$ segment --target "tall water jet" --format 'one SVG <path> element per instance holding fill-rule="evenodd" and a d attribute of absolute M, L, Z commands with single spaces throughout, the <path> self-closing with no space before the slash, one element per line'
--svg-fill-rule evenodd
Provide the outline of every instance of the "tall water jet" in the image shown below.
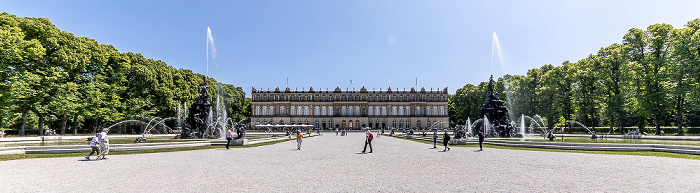
<path fill-rule="evenodd" d="M 206 76 L 209 77 L 208 72 L 209 54 L 210 53 L 209 49 L 211 46 L 211 50 L 212 58 L 215 58 L 216 56 L 216 49 L 214 45 L 214 41 L 212 36 L 211 33 L 209 26 L 207 28 L 207 34 L 206 47 L 207 57 L 206 61 L 207 67 Z"/>
<path fill-rule="evenodd" d="M 520 130 L 521 135 L 524 137 L 525 135 L 525 118 L 524 113 L 522 116 L 521 114 Z"/>
<path fill-rule="evenodd" d="M 503 56 L 502 51 L 500 45 L 499 39 L 496 33 L 497 32 L 493 32 L 492 37 L 492 46 L 491 65 L 491 74 L 493 74 L 493 72 L 494 56 L 496 54 L 498 55 L 498 59 L 500 67 L 503 68 Z"/>

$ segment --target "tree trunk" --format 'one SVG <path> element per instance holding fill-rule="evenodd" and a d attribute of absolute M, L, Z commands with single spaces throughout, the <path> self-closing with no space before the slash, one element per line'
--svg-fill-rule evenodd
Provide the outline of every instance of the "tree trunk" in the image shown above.
<path fill-rule="evenodd" d="M 683 105 L 685 96 L 679 96 L 677 102 L 677 116 L 676 121 L 678 133 L 678 135 L 682 135 L 684 134 L 683 131 L 682 123 L 683 119 Z"/>
<path fill-rule="evenodd" d="M 623 129 L 622 114 L 622 110 L 618 110 L 618 127 L 622 135 L 623 133 L 624 135 Z"/>
<path fill-rule="evenodd" d="M 68 115 L 67 114 L 63 114 L 63 117 L 61 131 L 61 135 L 65 135 L 66 129 L 66 124 L 68 119 Z"/>
<path fill-rule="evenodd" d="M 655 116 L 654 114 L 654 118 L 655 130 L 656 130 L 655 132 L 657 135 L 660 134 L 659 116 L 657 113 Z"/>
<path fill-rule="evenodd" d="M 73 128 L 74 134 L 76 134 L 77 136 L 78 124 L 78 120 L 77 122 L 78 115 L 75 115 L 74 119 L 73 117 Z"/>
<path fill-rule="evenodd" d="M 21 136 L 25 136 L 25 131 L 27 119 L 28 113 L 29 110 L 27 108 L 23 108 L 25 109 L 22 109 L 22 123 L 20 127 L 20 134 Z"/>
<path fill-rule="evenodd" d="M 39 133 L 38 135 L 40 136 L 44 134 L 43 129 L 44 129 L 43 126 L 43 113 L 38 113 L 39 118 L 39 122 L 38 124 L 39 130 L 38 128 Z"/>

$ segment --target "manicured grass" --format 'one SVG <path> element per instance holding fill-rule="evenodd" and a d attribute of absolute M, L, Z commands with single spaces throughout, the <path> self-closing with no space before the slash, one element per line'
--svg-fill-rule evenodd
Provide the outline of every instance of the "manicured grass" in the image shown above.
<path fill-rule="evenodd" d="M 87 141 L 87 136 L 85 140 L 69 140 L 51 141 L 47 141 L 36 143 L 12 143 L 0 144 L 0 147 L 5 147 L 28 146 L 41 146 L 64 145 L 89 145 L 90 141 Z M 153 143 L 176 142 L 197 141 L 218 140 L 222 139 L 182 139 L 160 138 L 148 138 L 145 143 Z M 110 144 L 133 144 L 136 138 L 118 138 L 116 139 L 110 139 Z M 262 136 L 251 136 L 245 138 L 250 139 L 255 139 L 266 138 Z"/>
<path fill-rule="evenodd" d="M 482 144 L 484 148 L 506 149 L 517 150 L 538 151 L 559 152 L 580 153 L 603 154 L 628 155 L 650 156 L 663 157 L 676 158 L 689 159 L 700 160 L 700 155 L 683 154 L 663 152 L 637 151 L 632 152 L 630 151 L 594 151 L 572 150 L 551 149 L 529 148 L 520 147 L 500 146 L 486 144 Z M 406 138 L 390 136 L 391 137 L 432 145 L 432 141 L 427 141 L 416 139 L 406 139 Z M 478 143 L 473 145 L 450 145 L 450 147 L 471 147 L 478 148 Z"/>
<path fill-rule="evenodd" d="M 679 145 L 685 145 L 700 146 L 700 141 L 691 141 L 669 140 L 664 140 L 642 139 L 622 139 L 616 138 L 600 139 L 594 140 L 589 138 L 573 137 L 564 137 L 564 143 L 609 143 L 632 144 L 656 144 Z M 521 140 L 536 142 L 557 142 L 562 143 L 562 137 L 558 137 L 553 141 L 549 141 L 549 139 L 538 138 L 512 139 L 493 139 L 495 140 L 518 141 L 523 141 Z"/>
<path fill-rule="evenodd" d="M 128 151 L 110 151 L 109 155 L 118 155 L 133 154 L 154 153 L 169 152 L 184 151 L 199 150 L 210 149 L 214 149 L 223 147 L 223 145 L 209 146 L 208 144 L 207 146 L 189 147 L 174 148 L 162 149 L 144 150 Z M 66 153 L 64 154 L 20 154 L 0 155 L 0 161 L 15 160 L 21 159 L 44 158 L 69 157 L 84 157 L 89 153 Z M 243 146 L 229 146 L 232 148 L 243 148 L 256 147 L 275 144 L 288 141 L 294 140 L 296 139 L 284 139 L 282 140 L 265 142 Z M 309 136 L 304 138 L 310 138 Z"/>

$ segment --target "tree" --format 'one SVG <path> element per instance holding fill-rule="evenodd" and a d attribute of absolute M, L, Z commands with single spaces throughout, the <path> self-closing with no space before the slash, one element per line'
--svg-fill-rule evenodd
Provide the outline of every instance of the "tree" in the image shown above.
<path fill-rule="evenodd" d="M 676 29 L 672 31 L 671 38 L 673 42 L 671 57 L 669 68 L 670 79 L 672 87 L 671 89 L 671 93 L 674 100 L 674 109 L 675 111 L 677 131 L 679 135 L 684 135 L 683 126 L 684 108 L 686 104 L 686 99 L 691 90 L 697 90 L 698 77 L 700 66 L 700 19 L 696 19 L 692 21 L 689 21 L 685 28 L 681 29 Z"/>

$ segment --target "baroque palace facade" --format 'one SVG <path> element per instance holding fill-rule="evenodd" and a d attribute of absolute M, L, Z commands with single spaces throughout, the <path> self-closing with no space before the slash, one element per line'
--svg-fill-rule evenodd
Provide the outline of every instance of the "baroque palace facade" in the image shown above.
<path fill-rule="evenodd" d="M 363 87 L 358 91 L 343 91 L 338 87 L 332 91 L 314 91 L 313 87 L 306 91 L 292 91 L 288 88 L 282 91 L 278 87 L 273 91 L 265 91 L 252 88 L 251 121 L 252 125 L 312 125 L 316 128 L 322 129 L 343 128 L 359 129 L 363 124 L 374 129 L 381 128 L 389 129 L 438 127 L 437 128 L 449 127 L 448 108 L 448 90 L 426 91 L 423 87 L 419 92 L 413 88 L 409 91 L 394 91 L 390 88 L 383 91 L 369 91 Z"/>

